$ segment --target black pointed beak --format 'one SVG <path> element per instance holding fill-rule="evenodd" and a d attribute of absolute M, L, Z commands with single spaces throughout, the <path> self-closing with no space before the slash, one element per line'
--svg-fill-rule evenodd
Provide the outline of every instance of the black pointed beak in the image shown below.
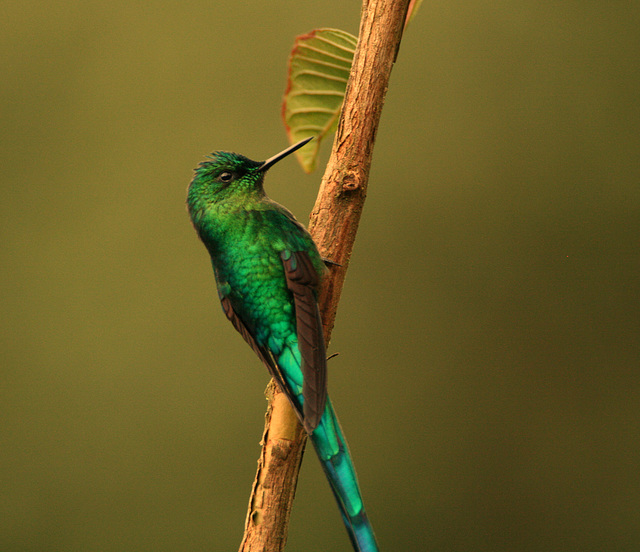
<path fill-rule="evenodd" d="M 286 149 L 263 162 L 258 168 L 259 171 L 263 172 L 267 170 L 271 167 L 276 163 L 289 155 L 302 147 L 314 138 L 312 136 L 301 141 L 293 145 Z"/>

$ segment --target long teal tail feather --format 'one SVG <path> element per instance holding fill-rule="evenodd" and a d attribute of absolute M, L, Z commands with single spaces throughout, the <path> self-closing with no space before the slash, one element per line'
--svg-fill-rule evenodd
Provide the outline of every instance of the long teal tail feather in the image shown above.
<path fill-rule="evenodd" d="M 346 528 L 354 548 L 357 552 L 379 552 L 373 529 L 368 519 L 359 487 L 355 470 L 344 436 L 330 400 L 329 397 L 319 424 L 310 436 L 339 507 Z M 295 399 L 300 411 L 303 404 L 301 384 L 300 354 L 297 349 L 297 343 L 291 343 L 277 359 L 288 386 L 295 392 Z"/>
<path fill-rule="evenodd" d="M 346 527 L 355 549 L 364 552 L 378 552 L 378 548 L 374 533 L 366 513 L 360 491 L 355 471 L 345 438 L 342 433 L 339 422 L 332 407 L 331 401 L 327 398 L 327 404 L 319 425 L 310 436 L 337 501 Z"/>

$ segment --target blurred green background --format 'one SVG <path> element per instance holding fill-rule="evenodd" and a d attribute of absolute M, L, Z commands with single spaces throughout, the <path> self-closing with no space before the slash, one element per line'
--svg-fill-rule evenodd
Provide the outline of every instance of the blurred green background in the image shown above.
<path fill-rule="evenodd" d="M 376 146 L 369 194 L 331 345 L 330 390 L 347 435 L 382 548 L 389 551 L 637 551 L 640 543 L 640 295 L 639 291 L 640 181 L 640 7 L 637 2 L 559 2 L 427 2 L 406 33 L 393 74 Z M 279 113 L 288 52 L 296 35 L 324 25 L 358 33 L 359 3 L 332 1 L 44 2 L 4 1 L 0 23 L 2 214 L 1 222 L 0 551 L 37 551 L 229 551 L 239 546 L 263 423 L 267 372 L 222 315 L 207 254 L 191 227 L 183 203 L 192 168 L 211 150 L 228 149 L 262 160 L 287 146 Z M 288 551 L 349 551 L 350 545 L 318 463 L 310 451 L 305 460 L 291 523 Z M 305 177 L 292 159 L 269 172 L 267 191 L 306 222 L 323 171 Z"/>

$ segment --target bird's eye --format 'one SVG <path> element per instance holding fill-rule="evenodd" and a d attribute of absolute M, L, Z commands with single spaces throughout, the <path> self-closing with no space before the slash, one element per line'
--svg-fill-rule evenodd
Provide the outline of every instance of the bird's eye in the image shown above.
<path fill-rule="evenodd" d="M 234 176 L 232 172 L 229 172 L 225 171 L 220 174 L 217 179 L 222 182 L 225 183 L 230 183 Z"/>

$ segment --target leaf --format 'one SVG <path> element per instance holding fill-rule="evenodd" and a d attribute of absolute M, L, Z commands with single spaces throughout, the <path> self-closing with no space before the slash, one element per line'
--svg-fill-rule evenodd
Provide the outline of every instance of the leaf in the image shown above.
<path fill-rule="evenodd" d="M 340 113 L 357 41 L 357 37 L 341 30 L 322 28 L 297 37 L 289 59 L 289 71 L 287 85 L 282 110 L 282 114 L 290 144 L 310 136 L 317 137 L 309 146 L 297 151 L 296 155 L 305 172 L 310 173 L 315 169 L 320 143 L 327 134 L 335 131 Z"/>
<path fill-rule="evenodd" d="M 408 8 L 406 21 L 405 23 L 405 27 L 412 21 L 416 14 L 423 0 L 410 0 Z"/>

